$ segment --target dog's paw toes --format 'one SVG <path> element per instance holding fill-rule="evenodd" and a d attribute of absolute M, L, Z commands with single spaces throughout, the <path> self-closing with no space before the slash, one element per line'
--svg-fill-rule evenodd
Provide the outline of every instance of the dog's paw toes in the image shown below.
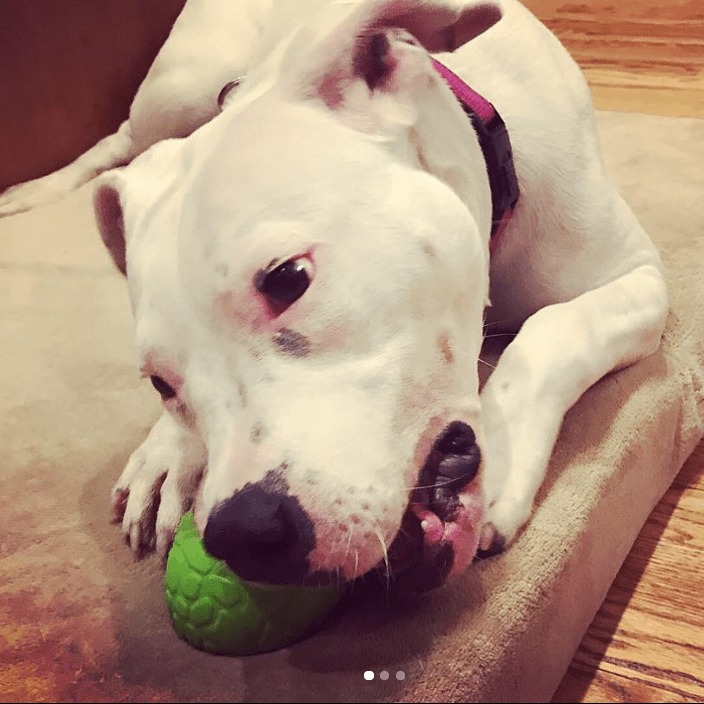
<path fill-rule="evenodd" d="M 487 523 L 483 528 L 476 556 L 477 560 L 485 559 L 501 553 L 506 549 L 508 542 L 504 536 L 500 534 L 492 523 Z"/>
<path fill-rule="evenodd" d="M 481 560 L 489 558 L 502 553 L 506 550 L 508 544 L 506 539 L 501 535 L 495 531 L 494 531 L 492 539 L 490 541 L 482 543 L 476 553 L 476 559 Z"/>
<path fill-rule="evenodd" d="M 113 504 L 116 518 L 121 515 L 122 528 L 126 541 L 138 559 L 153 551 L 156 547 L 155 524 L 161 500 L 160 491 L 167 475 L 165 471 L 155 476 L 146 478 L 142 481 L 135 481 L 128 488 L 119 484 L 113 489 Z"/>
<path fill-rule="evenodd" d="M 35 199 L 23 197 L 23 192 L 20 188 L 23 184 L 9 188 L 0 195 L 0 217 L 10 216 L 24 212 L 41 203 L 41 197 L 35 201 Z"/>
<path fill-rule="evenodd" d="M 112 492 L 112 503 L 116 522 L 122 521 L 122 529 L 128 543 L 137 557 L 141 557 L 155 550 L 163 556 L 167 553 L 182 515 L 192 504 L 208 458 L 201 442 L 185 431 L 165 412 L 140 447 L 133 453 Z"/>
<path fill-rule="evenodd" d="M 113 523 L 118 524 L 122 523 L 126 509 L 129 496 L 129 489 L 124 487 L 119 487 L 115 486 L 112 491 Z"/>
<path fill-rule="evenodd" d="M 503 497 L 489 507 L 487 514 L 487 523 L 479 547 L 478 556 L 482 558 L 487 557 L 503 552 L 514 540 L 517 534 L 529 520 L 532 510 L 532 502 L 526 502 L 520 499 L 508 497 Z"/>
<path fill-rule="evenodd" d="M 123 525 L 126 543 L 131 549 L 136 559 L 141 559 L 154 550 L 156 541 L 153 523 L 149 521 L 143 522 L 134 522 L 126 527 Z"/>
<path fill-rule="evenodd" d="M 170 474 L 166 479 L 161 489 L 161 501 L 156 520 L 156 552 L 165 560 L 172 544 L 177 527 L 184 512 L 189 509 L 192 502 L 192 497 L 189 491 L 185 493 L 179 490 L 178 483 Z"/>
<path fill-rule="evenodd" d="M 174 541 L 176 526 L 172 526 L 162 527 L 157 524 L 156 535 L 156 543 L 155 547 L 157 555 L 159 555 L 165 564 Z"/>

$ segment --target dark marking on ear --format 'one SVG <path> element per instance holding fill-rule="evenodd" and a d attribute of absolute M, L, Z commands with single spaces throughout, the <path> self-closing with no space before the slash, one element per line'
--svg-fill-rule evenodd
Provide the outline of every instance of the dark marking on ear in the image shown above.
<path fill-rule="evenodd" d="M 274 342 L 281 353 L 295 357 L 304 357 L 308 355 L 310 351 L 310 343 L 305 336 L 293 330 L 286 328 L 281 328 L 274 336 Z"/>
<path fill-rule="evenodd" d="M 472 6 L 469 11 L 464 11 L 459 19 L 447 34 L 445 51 L 453 51 L 485 32 L 502 19 L 502 12 L 499 6 L 490 2 L 480 5 Z"/>
<path fill-rule="evenodd" d="M 479 4 L 471 4 L 463 10 L 448 6 L 440 7 L 434 3 L 420 3 L 413 0 L 392 0 L 382 23 L 387 26 L 401 27 L 412 34 L 429 52 L 453 52 L 469 41 L 480 35 L 499 21 L 502 15 L 501 8 L 493 2 L 489 1 Z"/>
<path fill-rule="evenodd" d="M 390 53 L 390 43 L 385 33 L 376 33 L 360 43 L 359 50 L 355 58 L 354 67 L 357 73 L 362 75 L 370 90 L 376 89 L 383 84 L 395 66 Z"/>

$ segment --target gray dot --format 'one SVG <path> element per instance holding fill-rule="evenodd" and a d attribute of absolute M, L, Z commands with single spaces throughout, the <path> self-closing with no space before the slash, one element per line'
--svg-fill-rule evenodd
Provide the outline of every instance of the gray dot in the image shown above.
<path fill-rule="evenodd" d="M 404 680 L 405 678 L 405 672 L 403 671 L 397 671 L 396 676 L 397 680 Z"/>
<path fill-rule="evenodd" d="M 385 670 L 380 673 L 380 679 L 385 680 L 387 680 L 389 677 L 389 673 Z"/>

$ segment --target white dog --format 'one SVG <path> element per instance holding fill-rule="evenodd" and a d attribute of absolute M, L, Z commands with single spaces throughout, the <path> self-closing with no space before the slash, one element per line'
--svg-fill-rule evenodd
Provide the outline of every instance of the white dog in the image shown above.
<path fill-rule="evenodd" d="M 464 570 L 478 553 L 502 550 L 528 520 L 564 415 L 584 391 L 604 375 L 656 351 L 669 307 L 658 254 L 603 169 L 588 87 L 580 71 L 553 35 L 515 0 L 248 0 L 189 0 L 135 98 L 128 122 L 63 171 L 7 192 L 0 206 L 5 214 L 67 190 L 107 168 L 132 162 L 101 177 L 94 195 L 102 238 L 129 285 L 142 368 L 164 400 L 165 412 L 130 460 L 114 491 L 115 508 L 134 551 L 167 550 L 181 515 L 191 506 L 208 549 L 247 579 L 272 583 L 318 583 L 331 579 L 350 580 L 380 565 L 415 590 L 432 588 Z M 492 330 L 518 331 L 480 395 L 477 365 L 486 320 Z M 467 86 L 450 90 L 448 67 L 484 98 L 475 104 L 491 113 L 485 120 L 470 120 L 460 101 Z M 520 193 L 517 203 L 507 146 L 488 100 L 507 124 Z M 480 139 L 484 121 L 491 135 Z"/>

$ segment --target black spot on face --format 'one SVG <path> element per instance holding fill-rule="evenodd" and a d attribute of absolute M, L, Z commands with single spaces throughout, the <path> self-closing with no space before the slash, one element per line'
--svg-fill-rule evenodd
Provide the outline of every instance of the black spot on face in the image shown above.
<path fill-rule="evenodd" d="M 295 357 L 306 357 L 310 351 L 310 343 L 305 336 L 293 330 L 287 328 L 283 328 L 276 332 L 273 339 L 275 344 L 280 352 L 287 355 Z"/>
<path fill-rule="evenodd" d="M 267 430 L 261 422 L 256 422 L 252 427 L 250 431 L 250 439 L 253 444 L 260 444 L 266 436 Z"/>
<path fill-rule="evenodd" d="M 422 247 L 422 251 L 428 258 L 433 260 L 437 259 L 437 251 L 435 247 L 428 243 L 424 243 Z"/>
<path fill-rule="evenodd" d="M 290 488 L 288 483 L 284 476 L 285 472 L 289 469 L 289 463 L 284 460 L 276 469 L 268 471 L 263 479 L 259 483 L 262 489 L 272 494 L 287 495 Z"/>
<path fill-rule="evenodd" d="M 242 407 L 246 407 L 248 402 L 247 391 L 245 386 L 242 382 L 238 382 L 238 393 Z"/>
<path fill-rule="evenodd" d="M 452 364 L 454 361 L 454 354 L 452 350 L 450 342 L 447 334 L 443 333 L 438 340 L 438 348 L 443 359 L 446 364 Z"/>

